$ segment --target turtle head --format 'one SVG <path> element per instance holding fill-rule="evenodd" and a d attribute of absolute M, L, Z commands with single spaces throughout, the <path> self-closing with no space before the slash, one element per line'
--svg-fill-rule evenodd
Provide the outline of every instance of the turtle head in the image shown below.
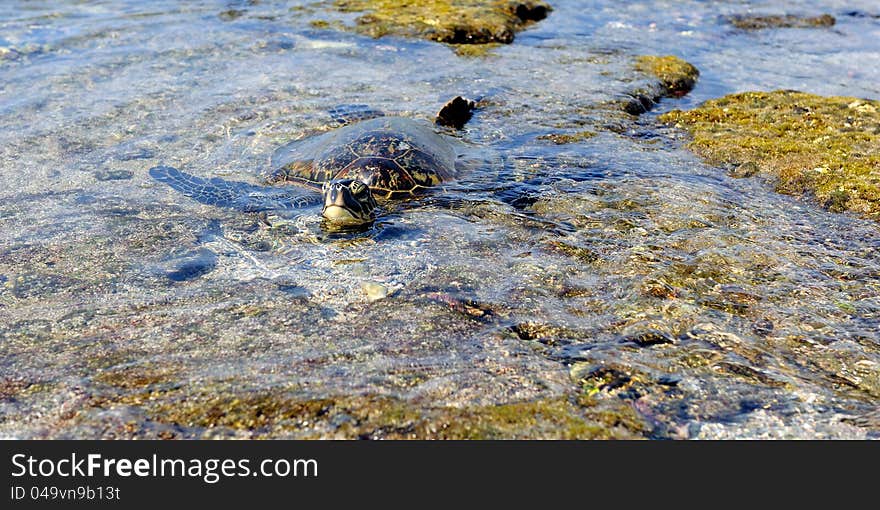
<path fill-rule="evenodd" d="M 323 208 L 322 213 L 323 217 L 334 224 L 347 226 L 371 223 L 375 218 L 374 212 L 377 205 L 368 186 L 361 181 L 352 179 L 340 179 L 325 182 L 322 188 L 323 198 Z"/>

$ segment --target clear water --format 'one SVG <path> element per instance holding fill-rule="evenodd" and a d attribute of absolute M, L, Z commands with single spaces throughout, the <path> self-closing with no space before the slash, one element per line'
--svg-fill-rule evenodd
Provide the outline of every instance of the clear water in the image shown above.
<path fill-rule="evenodd" d="M 880 98 L 880 19 L 851 13 L 880 14 L 876 2 L 583 2 L 556 0 L 551 16 L 484 58 L 462 58 L 444 45 L 401 38 L 368 39 L 348 32 L 314 29 L 311 20 L 351 20 L 313 2 L 4 2 L 0 8 L 0 390 L 0 435 L 8 437 L 121 437 L 156 434 L 149 412 L 122 398 L 143 389 L 136 384 L 109 384 L 106 375 L 141 369 L 164 373 L 158 384 L 181 400 L 273 390 L 298 398 L 365 394 L 397 397 L 417 407 L 482 406 L 572 395 L 585 389 L 579 375 L 604 367 L 627 374 L 632 385 L 600 390 L 596 397 L 633 408 L 648 425 L 650 437 L 701 438 L 762 437 L 876 437 L 880 366 L 880 225 L 774 193 L 772 184 L 755 179 L 733 179 L 687 152 L 682 135 L 655 123 L 656 114 L 736 91 L 792 88 L 815 93 Z M 445 101 L 458 95 L 488 99 L 462 135 L 463 142 L 501 159 L 424 198 L 390 207 L 373 229 L 357 235 L 324 231 L 316 214 L 271 229 L 254 215 L 200 205 L 149 179 L 148 168 L 165 163 L 199 175 L 258 183 L 274 149 L 293 139 L 330 128 L 329 107 L 356 102 L 405 116 L 430 118 Z M 702 72 L 694 92 L 634 121 L 623 121 L 601 106 L 637 85 L 631 59 L 639 54 L 675 54 L 695 64 Z M 831 29 L 734 30 L 720 16 L 744 12 L 834 14 L 839 22 Z M 599 133 L 583 142 L 558 146 L 538 137 L 586 129 Z M 391 295 L 373 302 L 363 288 L 381 284 Z M 202 436 L 212 431 L 180 424 L 183 436 Z M 476 317 L 468 308 L 492 311 Z"/>

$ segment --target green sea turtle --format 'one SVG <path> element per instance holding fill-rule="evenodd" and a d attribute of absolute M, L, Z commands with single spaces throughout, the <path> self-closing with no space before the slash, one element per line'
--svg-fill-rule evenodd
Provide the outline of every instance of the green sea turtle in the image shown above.
<path fill-rule="evenodd" d="M 273 211 L 284 212 L 322 203 L 322 216 L 333 225 L 350 226 L 369 224 L 374 220 L 378 201 L 409 197 L 454 178 L 460 173 L 462 164 L 460 142 L 425 120 L 388 116 L 360 105 L 332 109 L 331 114 L 343 127 L 315 136 L 291 142 L 275 151 L 270 172 L 265 176 L 268 186 L 258 186 L 246 183 L 196 177 L 169 166 L 155 166 L 148 171 L 153 178 L 202 203 L 252 212 Z M 472 114 L 474 102 L 457 97 L 445 105 L 435 119 L 435 124 L 459 130 Z"/>

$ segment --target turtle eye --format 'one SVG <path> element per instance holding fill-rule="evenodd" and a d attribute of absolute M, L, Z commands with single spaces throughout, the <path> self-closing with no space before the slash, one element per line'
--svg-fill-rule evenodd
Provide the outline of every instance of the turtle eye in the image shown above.
<path fill-rule="evenodd" d="M 322 191 L 326 191 L 329 189 L 330 185 L 330 183 L 325 181 L 322 185 Z"/>
<path fill-rule="evenodd" d="M 355 194 L 359 194 L 364 191 L 366 187 L 362 182 L 358 181 L 353 181 L 350 185 L 350 187 L 351 191 Z"/>

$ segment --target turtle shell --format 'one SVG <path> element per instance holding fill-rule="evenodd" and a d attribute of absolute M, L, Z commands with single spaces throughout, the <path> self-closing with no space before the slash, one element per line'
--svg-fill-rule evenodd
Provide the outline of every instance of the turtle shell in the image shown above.
<path fill-rule="evenodd" d="M 434 131 L 432 125 L 424 121 L 397 117 L 382 117 L 347 126 L 313 137 L 293 142 L 277 150 L 272 160 L 274 169 L 267 179 L 272 183 L 293 182 L 316 188 L 328 180 L 350 178 L 358 179 L 370 186 L 377 198 L 395 198 L 416 193 L 422 189 L 438 185 L 455 177 L 456 150 L 446 137 Z"/>

